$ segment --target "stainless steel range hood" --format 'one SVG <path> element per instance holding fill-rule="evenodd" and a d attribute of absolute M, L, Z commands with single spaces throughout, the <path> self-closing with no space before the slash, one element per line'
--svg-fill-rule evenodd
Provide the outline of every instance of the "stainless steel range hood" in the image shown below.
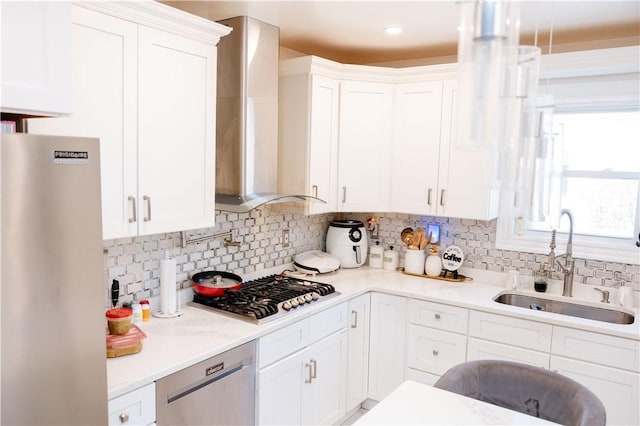
<path fill-rule="evenodd" d="M 234 29 L 218 43 L 216 145 L 216 210 L 245 213 L 265 203 L 313 200 L 322 201 L 305 195 L 286 195 L 277 193 L 278 142 L 278 87 L 279 31 L 276 27 L 246 16 L 217 21 Z"/>

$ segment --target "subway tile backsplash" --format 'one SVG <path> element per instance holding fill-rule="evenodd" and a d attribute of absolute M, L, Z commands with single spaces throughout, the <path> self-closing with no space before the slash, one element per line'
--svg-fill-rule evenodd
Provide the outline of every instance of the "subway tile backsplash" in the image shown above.
<path fill-rule="evenodd" d="M 531 276 L 548 259 L 546 255 L 495 249 L 496 221 L 465 220 L 402 214 L 377 213 L 371 214 L 329 214 L 309 216 L 293 213 L 284 213 L 268 205 L 246 213 L 234 213 L 216 212 L 216 227 L 187 231 L 188 238 L 193 239 L 236 229 L 240 247 L 224 247 L 222 238 L 190 244 L 181 249 L 180 232 L 110 240 L 105 240 L 105 306 L 109 306 L 111 281 L 116 278 L 120 283 L 121 302 L 138 300 L 160 295 L 159 264 L 165 255 L 177 260 L 177 287 L 184 288 L 190 286 L 190 278 L 194 273 L 206 270 L 223 270 L 241 275 L 291 263 L 295 254 L 315 249 L 324 250 L 325 235 L 330 221 L 336 218 L 347 218 L 365 221 L 369 216 L 375 216 L 379 224 L 379 242 L 387 248 L 392 245 L 399 253 L 401 266 L 406 249 L 400 239 L 400 232 L 406 227 L 426 226 L 430 223 L 440 223 L 442 248 L 452 244 L 460 246 L 465 254 L 464 267 L 499 272 L 516 270 L 522 275 Z M 632 286 L 636 292 L 640 291 L 640 266 L 583 259 L 576 259 L 575 283 L 611 286 L 623 281 Z M 281 232 L 290 228 L 290 247 L 283 247 Z"/>

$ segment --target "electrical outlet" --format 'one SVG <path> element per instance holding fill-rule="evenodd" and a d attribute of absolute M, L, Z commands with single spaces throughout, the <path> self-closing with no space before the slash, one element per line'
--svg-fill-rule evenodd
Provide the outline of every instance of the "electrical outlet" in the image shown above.
<path fill-rule="evenodd" d="M 282 245 L 284 248 L 288 248 L 290 245 L 290 230 L 288 229 L 284 229 L 282 233 Z"/>

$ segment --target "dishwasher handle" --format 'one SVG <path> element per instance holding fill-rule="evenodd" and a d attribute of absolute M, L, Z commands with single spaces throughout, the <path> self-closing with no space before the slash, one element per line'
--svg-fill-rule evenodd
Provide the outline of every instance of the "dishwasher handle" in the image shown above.
<path fill-rule="evenodd" d="M 251 368 L 251 365 L 247 365 L 241 362 L 225 370 L 224 363 L 220 363 L 206 369 L 206 374 L 204 378 L 188 385 L 183 388 L 171 393 L 167 393 L 167 403 L 169 404 L 186 396 L 202 388 L 221 380 L 238 372 L 246 368 Z"/>

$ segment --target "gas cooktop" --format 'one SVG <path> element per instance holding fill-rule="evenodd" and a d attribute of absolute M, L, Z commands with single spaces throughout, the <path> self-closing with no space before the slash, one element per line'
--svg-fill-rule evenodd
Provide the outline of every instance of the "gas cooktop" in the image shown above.
<path fill-rule="evenodd" d="M 209 297 L 196 294 L 190 305 L 225 314 L 259 324 L 280 318 L 290 312 L 302 309 L 311 304 L 339 295 L 332 285 L 283 275 L 273 275 L 242 283 L 240 290 L 227 290 L 223 296 Z"/>

